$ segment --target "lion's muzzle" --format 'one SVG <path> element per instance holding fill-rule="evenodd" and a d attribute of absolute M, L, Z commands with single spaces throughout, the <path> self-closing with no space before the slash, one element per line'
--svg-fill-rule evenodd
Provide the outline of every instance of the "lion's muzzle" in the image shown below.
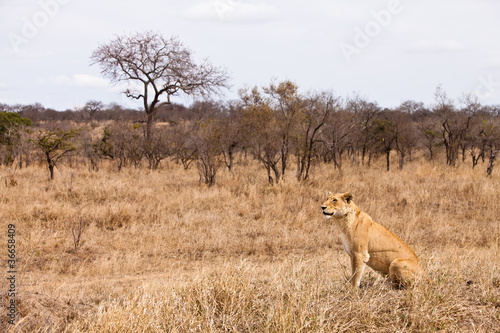
<path fill-rule="evenodd" d="M 323 216 L 325 219 L 330 219 L 334 214 L 334 212 L 329 212 L 327 211 L 327 207 L 325 206 L 321 206 L 322 210 Z"/>

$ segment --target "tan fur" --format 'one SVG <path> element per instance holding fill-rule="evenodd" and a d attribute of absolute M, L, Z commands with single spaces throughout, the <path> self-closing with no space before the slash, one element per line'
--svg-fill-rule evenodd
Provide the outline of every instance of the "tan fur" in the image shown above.
<path fill-rule="evenodd" d="M 351 259 L 352 275 L 351 280 L 352 286 L 359 286 L 366 265 L 385 275 L 389 275 L 393 283 L 402 286 L 406 286 L 414 280 L 419 275 L 425 275 L 413 250 L 397 236 L 381 225 L 373 221 L 370 216 L 360 210 L 353 202 L 353 196 L 349 193 L 341 193 L 333 194 L 329 192 L 326 200 L 322 205 L 323 215 L 326 220 L 332 220 L 340 228 L 342 241 L 344 249 Z"/>

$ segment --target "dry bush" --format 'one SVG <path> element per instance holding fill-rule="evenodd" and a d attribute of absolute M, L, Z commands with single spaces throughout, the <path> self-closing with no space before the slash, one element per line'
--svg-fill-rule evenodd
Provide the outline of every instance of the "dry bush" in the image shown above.
<path fill-rule="evenodd" d="M 158 170 L 126 168 L 117 173 L 112 165 L 104 163 L 98 173 L 84 169 L 62 169 L 54 181 L 47 181 L 44 167 L 33 166 L 16 171 L 17 186 L 0 185 L 0 217 L 3 222 L 16 224 L 18 248 L 18 277 L 19 307 L 18 326 L 12 331 L 27 332 L 165 332 L 216 332 L 227 331 L 250 332 L 321 331 L 380 332 L 441 330 L 493 332 L 500 326 L 500 205 L 499 176 L 486 177 L 481 164 L 473 170 L 466 166 L 450 168 L 416 159 L 400 171 L 385 172 L 384 160 L 377 161 L 369 168 L 345 164 L 341 175 L 330 165 L 315 166 L 309 181 L 298 183 L 292 175 L 276 186 L 269 186 L 265 173 L 257 162 L 238 155 L 232 173 L 221 169 L 218 182 L 210 187 L 198 183 L 197 171 L 165 161 Z M 352 290 L 345 282 L 349 278 L 350 268 L 336 229 L 323 221 L 319 206 L 327 190 L 352 192 L 360 208 L 394 232 L 414 248 L 433 281 L 433 285 L 420 285 L 404 290 L 394 290 L 378 275 L 370 270 L 366 271 L 361 290 Z M 69 222 L 80 214 L 85 206 L 86 227 L 77 251 Z M 0 311 L 0 330 L 11 328 L 5 321 L 5 306 Z M 6 246 L 0 246 L 0 257 L 7 258 Z M 3 231 L 0 244 L 8 243 Z M 2 279 L 0 285 L 3 291 L 8 283 Z"/>

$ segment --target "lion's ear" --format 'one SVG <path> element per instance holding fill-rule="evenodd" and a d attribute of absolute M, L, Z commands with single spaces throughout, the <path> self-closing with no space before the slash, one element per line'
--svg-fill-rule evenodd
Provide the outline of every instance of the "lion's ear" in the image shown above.
<path fill-rule="evenodd" d="M 353 199 L 353 195 L 350 193 L 345 193 L 343 196 L 343 197 L 347 203 L 351 203 L 349 202 Z"/>

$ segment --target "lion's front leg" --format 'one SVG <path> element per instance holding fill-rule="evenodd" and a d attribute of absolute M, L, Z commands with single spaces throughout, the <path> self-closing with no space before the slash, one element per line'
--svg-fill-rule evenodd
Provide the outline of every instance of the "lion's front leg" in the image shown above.
<path fill-rule="evenodd" d="M 351 257 L 352 275 L 351 280 L 350 280 L 353 287 L 359 287 L 362 276 L 366 267 L 366 263 L 368 262 L 369 256 L 367 253 L 354 253 Z"/>

